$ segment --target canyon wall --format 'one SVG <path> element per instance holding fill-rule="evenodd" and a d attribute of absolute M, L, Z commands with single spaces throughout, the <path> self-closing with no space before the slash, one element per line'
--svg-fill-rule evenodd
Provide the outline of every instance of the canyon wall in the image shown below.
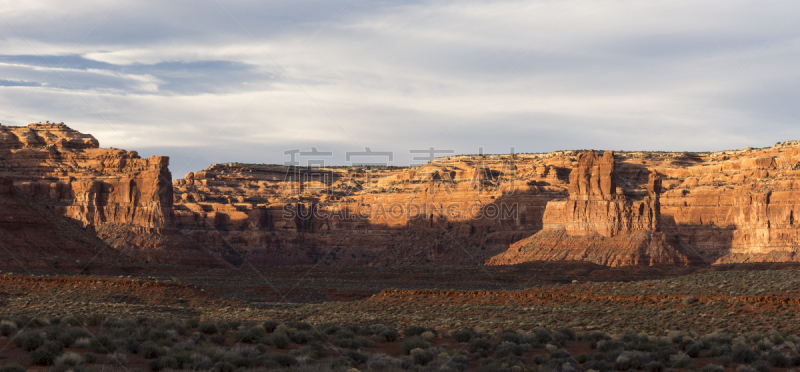
<path fill-rule="evenodd" d="M 800 231 L 794 219 L 800 209 L 800 142 L 787 142 L 768 148 L 718 152 L 700 156 L 684 157 L 681 162 L 654 164 L 653 169 L 664 175 L 668 188 L 661 196 L 661 208 L 665 228 L 702 254 L 712 263 L 763 261 L 797 261 L 800 244 Z"/>
<path fill-rule="evenodd" d="M 203 266 L 218 266 L 214 261 L 224 261 L 208 257 L 195 242 L 175 243 L 175 239 L 164 238 L 169 235 L 180 237 L 172 227 L 173 192 L 168 157 L 154 156 L 144 159 L 134 151 L 100 148 L 96 138 L 72 129 L 62 123 L 34 123 L 24 127 L 0 126 L 0 177 L 5 177 L 31 201 L 48 207 L 75 222 L 91 234 L 96 234 L 110 243 L 116 250 L 129 255 L 131 259 L 165 263 L 192 264 Z M 49 228 L 44 221 L 38 229 L 45 230 Z M 131 239 L 113 239 L 119 236 L 126 236 Z"/>
<path fill-rule="evenodd" d="M 531 260 L 585 260 L 613 266 L 799 260 L 800 235 L 795 219 L 800 190 L 800 142 L 786 142 L 767 148 L 698 153 L 619 152 L 567 151 L 539 154 L 449 156 L 415 168 L 307 167 L 227 163 L 218 164 L 171 182 L 167 157 L 143 158 L 133 151 L 100 148 L 97 139 L 61 124 L 37 123 L 22 127 L 0 126 L 0 175 L 13 184 L 17 197 L 66 217 L 90 236 L 97 236 L 114 250 L 140 262 L 215 267 L 251 266 L 256 267 L 302 264 L 360 265 L 479 264 L 497 255 L 490 263 L 505 264 Z M 23 240 L 36 236 L 34 228 Z"/>
<path fill-rule="evenodd" d="M 505 265 L 533 261 L 574 260 L 587 261 L 610 266 L 672 264 L 684 265 L 700 264 L 703 260 L 691 253 L 687 253 L 673 237 L 660 232 L 660 206 L 661 178 L 656 172 L 649 172 L 646 188 L 647 194 L 639 201 L 623 194 L 623 189 L 617 188 L 614 153 L 608 151 L 600 158 L 593 150 L 578 155 L 570 176 L 569 195 L 566 199 L 551 201 L 547 206 L 543 218 L 544 230 L 511 245 L 509 249 L 487 261 L 487 265 Z"/>
<path fill-rule="evenodd" d="M 154 156 L 147 159 L 140 158 L 136 152 L 114 149 L 101 149 L 97 140 L 90 135 L 80 133 L 62 124 L 46 124 L 38 123 L 22 127 L 0 126 L 0 176 L 11 178 L 15 186 L 37 201 L 53 206 L 61 213 L 87 226 L 97 226 L 109 223 L 130 224 L 146 228 L 160 228 L 168 226 L 171 221 L 172 198 L 171 177 L 168 167 L 168 157 Z"/>
<path fill-rule="evenodd" d="M 50 273 L 59 272 L 79 275 L 86 266 L 99 265 L 119 266 L 131 262 L 118 252 L 93 235 L 87 232 L 68 218 L 46 207 L 32 201 L 24 194 L 15 188 L 11 179 L 0 176 L 0 268 L 4 271 L 12 270 L 23 273 Z"/>
<path fill-rule="evenodd" d="M 257 266 L 315 263 L 355 265 L 393 265 L 439 263 L 468 264 L 497 255 L 508 248 L 538 247 L 538 254 L 492 259 L 493 264 L 521 262 L 530 259 L 557 260 L 586 260 L 611 266 L 668 264 L 687 265 L 737 262 L 797 260 L 800 242 L 794 218 L 800 184 L 800 144 L 789 141 L 769 148 L 736 150 L 700 154 L 632 152 L 598 154 L 582 151 L 494 156 L 456 156 L 438 159 L 418 168 L 365 171 L 357 168 L 327 168 L 323 171 L 272 165 L 219 164 L 176 181 L 176 223 L 186 236 L 238 264 L 247 262 Z M 512 205 L 518 207 L 509 219 L 486 214 Z"/>
<path fill-rule="evenodd" d="M 436 264 L 475 265 L 506 248 L 510 244 L 541 229 L 541 217 L 548 201 L 564 196 L 568 172 L 552 167 L 520 166 L 511 155 L 504 158 L 474 159 L 469 157 L 445 159 L 417 168 L 384 169 L 340 168 L 314 169 L 273 165 L 218 164 L 175 181 L 175 224 L 187 236 L 238 265 L 266 266 L 321 263 L 343 265 L 403 265 Z"/>
<path fill-rule="evenodd" d="M 661 190 L 661 180 L 657 173 L 650 173 L 648 181 L 648 195 L 641 200 L 635 200 L 624 195 L 622 189 L 616 187 L 615 161 L 613 153 L 608 151 L 600 158 L 594 151 L 578 154 L 576 165 L 570 173 L 569 195 L 567 199 L 550 202 L 543 217 L 543 224 L 546 229 L 563 229 L 571 235 L 582 235 L 597 234 L 604 237 L 609 237 L 639 231 L 658 231 L 660 227 L 659 198 Z"/>

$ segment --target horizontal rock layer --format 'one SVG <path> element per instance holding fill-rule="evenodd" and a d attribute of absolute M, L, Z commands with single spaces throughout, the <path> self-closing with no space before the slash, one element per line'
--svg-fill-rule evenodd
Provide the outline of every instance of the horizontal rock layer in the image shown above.
<path fill-rule="evenodd" d="M 165 241 L 161 236 L 172 230 L 172 211 L 173 197 L 171 173 L 168 168 L 169 159 L 161 155 L 143 159 L 134 151 L 100 148 L 97 140 L 90 135 L 80 133 L 63 124 L 36 123 L 23 127 L 0 126 L 0 177 L 5 177 L 30 200 L 71 219 L 91 234 L 105 226 L 107 231 L 112 226 L 124 226 L 128 233 L 140 240 L 149 236 L 150 241 Z M 159 255 L 158 262 L 208 266 L 204 263 L 218 260 L 205 253 L 195 242 L 190 246 L 170 244 L 141 245 L 133 242 L 127 245 L 129 254 L 136 260 Z M 31 221 L 29 231 L 47 230 L 46 223 Z M 163 253 L 169 246 L 173 248 L 169 254 Z M 21 245 L 20 250 L 28 249 Z"/>
<path fill-rule="evenodd" d="M 540 238 L 544 247 L 559 246 L 567 253 L 551 257 L 590 255 L 610 265 L 661 262 L 660 257 L 673 257 L 677 263 L 700 258 L 705 262 L 777 261 L 796 260 L 800 237 L 795 219 L 800 188 L 800 144 L 789 141 L 772 147 L 697 154 L 633 152 L 597 154 L 576 151 L 495 156 L 455 156 L 436 159 L 422 167 L 372 170 L 355 167 L 312 168 L 222 163 L 172 182 L 167 157 L 140 158 L 136 152 L 100 148 L 97 140 L 61 124 L 38 123 L 22 127 L 0 127 L 0 176 L 9 178 L 30 202 L 48 207 L 104 239 L 120 253 L 131 254 L 144 262 L 177 263 L 202 266 L 251 265 L 258 267 L 314 263 L 346 265 L 478 264 L 544 229 L 564 232 L 559 245 Z M 621 240 L 621 254 L 598 248 L 596 253 L 579 251 L 579 239 L 594 247 L 595 236 Z M 639 258 L 629 256 L 638 248 Z"/>

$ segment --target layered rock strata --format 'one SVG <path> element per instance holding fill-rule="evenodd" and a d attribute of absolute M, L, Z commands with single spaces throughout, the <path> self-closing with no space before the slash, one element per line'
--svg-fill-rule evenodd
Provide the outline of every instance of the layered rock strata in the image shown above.
<path fill-rule="evenodd" d="M 91 234 L 86 232 L 71 220 L 48 208 L 32 201 L 24 194 L 15 188 L 11 179 L 0 176 L 0 258 L 0 268 L 5 271 L 11 270 L 22 273 L 55 272 L 74 274 L 80 274 L 82 270 L 90 265 L 123 265 L 131 261 Z"/>
<path fill-rule="evenodd" d="M 543 219 L 544 230 L 511 246 L 509 250 L 486 261 L 490 265 L 504 265 L 531 261 L 576 260 L 587 261 L 610 266 L 671 264 L 699 264 L 703 261 L 699 256 L 685 252 L 675 238 L 660 232 L 660 206 L 661 178 L 657 173 L 649 172 L 646 196 L 639 201 L 624 195 L 622 190 L 616 187 L 616 179 L 614 154 L 608 150 L 601 158 L 593 151 L 578 154 L 577 162 L 570 175 L 569 198 L 548 203 Z"/>
<path fill-rule="evenodd" d="M 122 232 L 141 239 L 158 240 L 162 242 L 147 245 L 113 242 L 117 248 L 140 258 L 148 256 L 150 261 L 208 266 L 216 266 L 212 262 L 219 261 L 227 265 L 224 261 L 209 257 L 197 243 L 177 245 L 161 238 L 171 229 L 173 195 L 168 157 L 154 156 L 143 160 L 135 151 L 100 148 L 97 140 L 90 135 L 81 133 L 63 124 L 36 123 L 23 127 L 0 126 L 0 177 L 6 177 L 33 202 L 50 207 L 56 212 L 75 221 L 90 233 L 100 230 Z M 153 254 L 142 254 L 146 250 Z"/>
<path fill-rule="evenodd" d="M 140 158 L 136 152 L 114 149 L 101 149 L 97 140 L 90 135 L 80 133 L 63 124 L 46 124 L 38 123 L 22 127 L 0 126 L 0 176 L 11 178 L 15 186 L 35 200 L 55 207 L 57 211 L 87 226 L 96 226 L 108 223 L 124 223 L 146 228 L 163 228 L 170 224 L 172 200 L 171 175 L 168 168 L 168 158 L 163 156 L 153 156 L 147 159 Z"/>
<path fill-rule="evenodd" d="M 238 264 L 260 267 L 280 265 L 322 263 L 344 265 L 408 265 L 444 263 L 475 266 L 510 244 L 541 229 L 541 217 L 547 201 L 564 196 L 567 173 L 554 168 L 518 167 L 510 156 L 504 159 L 448 159 L 416 168 L 371 170 L 354 168 L 311 169 L 268 165 L 219 164 L 175 182 L 175 222 L 185 235 Z M 533 175 L 534 179 L 515 183 L 520 174 Z"/>
<path fill-rule="evenodd" d="M 39 123 L 21 127 L 0 127 L 0 176 L 9 178 L 30 204 L 48 207 L 105 240 L 111 247 L 147 262 L 219 267 L 246 265 L 257 267 L 298 264 L 384 265 L 450 264 L 471 266 L 509 249 L 539 244 L 538 259 L 583 259 L 608 265 L 676 263 L 681 264 L 800 260 L 800 235 L 796 221 L 800 191 L 800 142 L 785 142 L 769 148 L 696 153 L 619 152 L 615 154 L 572 151 L 537 154 L 458 156 L 436 159 L 421 167 L 374 169 L 354 167 L 308 168 L 244 164 L 218 164 L 171 183 L 167 157 L 142 158 L 132 151 L 100 148 L 97 140 L 61 124 Z"/>

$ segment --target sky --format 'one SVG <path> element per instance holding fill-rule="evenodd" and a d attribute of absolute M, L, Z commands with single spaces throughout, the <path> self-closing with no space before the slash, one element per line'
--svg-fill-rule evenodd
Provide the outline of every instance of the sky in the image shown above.
<path fill-rule="evenodd" d="M 188 0 L 161 1 L 135 0 L 74 1 L 0 0 L 0 121 L 4 126 L 43 121 L 60 122 L 97 138 L 102 146 L 136 150 L 141 156 L 169 155 L 174 179 L 216 163 L 235 162 L 284 164 L 292 150 L 326 152 L 331 155 L 296 155 L 295 161 L 304 165 L 309 161 L 340 165 L 369 162 L 405 165 L 426 162 L 425 155 L 410 152 L 434 149 L 437 156 L 452 154 L 545 152 L 576 149 L 699 151 L 771 146 L 777 142 L 800 139 L 800 62 L 800 3 L 792 1 L 633 1 L 617 0 L 471 1 L 309 0 L 275 1 Z M 373 155 L 357 155 L 369 148 Z"/>

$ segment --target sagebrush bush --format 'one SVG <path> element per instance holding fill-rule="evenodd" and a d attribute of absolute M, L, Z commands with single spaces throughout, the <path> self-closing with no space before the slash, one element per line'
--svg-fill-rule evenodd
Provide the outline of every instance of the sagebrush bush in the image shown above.
<path fill-rule="evenodd" d="M 128 363 L 128 354 L 124 352 L 117 351 L 110 354 L 109 353 L 108 359 L 109 363 L 116 366 L 126 366 Z"/>
<path fill-rule="evenodd" d="M 735 344 L 731 351 L 731 358 L 733 362 L 738 363 L 750 363 L 754 362 L 757 358 L 757 353 L 746 346 L 741 344 Z"/>
<path fill-rule="evenodd" d="M 219 329 L 217 325 L 213 322 L 203 322 L 199 324 L 198 329 L 201 332 L 207 334 L 214 334 L 219 333 Z"/>
<path fill-rule="evenodd" d="M 730 346 L 728 345 L 718 345 L 711 347 L 709 351 L 708 356 L 714 357 L 715 356 L 730 355 L 732 350 Z"/>
<path fill-rule="evenodd" d="M 527 344 L 518 344 L 508 341 L 504 341 L 496 347 L 494 357 L 497 359 L 501 359 L 511 355 L 520 356 L 524 355 L 524 354 L 533 350 L 531 346 Z M 565 357 L 571 357 L 571 355 L 567 352 Z"/>
<path fill-rule="evenodd" d="M 291 341 L 287 335 L 283 333 L 276 332 L 269 335 L 269 343 L 273 346 L 282 349 L 286 349 Z"/>
<path fill-rule="evenodd" d="M 701 372 L 725 372 L 724 368 L 718 365 L 710 364 L 709 364 L 702 368 Z"/>
<path fill-rule="evenodd" d="M 626 347 L 625 343 L 620 340 L 616 340 L 612 339 L 613 340 L 607 340 L 598 342 L 598 350 L 605 353 L 624 350 Z"/>
<path fill-rule="evenodd" d="M 611 337 L 599 331 L 592 331 L 582 337 L 587 341 L 592 341 L 597 342 L 603 340 L 607 340 L 611 338 Z"/>
<path fill-rule="evenodd" d="M 292 342 L 302 345 L 315 340 L 318 338 L 316 334 L 309 330 L 299 330 L 291 335 L 290 338 Z"/>
<path fill-rule="evenodd" d="M 292 366 L 297 364 L 297 359 L 289 355 L 276 353 L 271 355 L 270 358 L 281 366 L 286 367 Z"/>
<path fill-rule="evenodd" d="M 178 364 L 177 360 L 173 357 L 159 357 L 161 358 L 150 360 L 147 365 L 149 369 L 153 371 L 160 371 L 166 369 L 174 369 L 178 368 Z"/>
<path fill-rule="evenodd" d="M 18 328 L 16 323 L 12 321 L 8 320 L 4 320 L 0 321 L 0 335 L 7 337 L 10 337 L 17 333 Z"/>
<path fill-rule="evenodd" d="M 614 367 L 618 370 L 623 371 L 631 369 L 642 369 L 646 363 L 641 353 L 634 352 L 630 351 L 625 351 L 620 354 L 615 360 Z"/>
<path fill-rule="evenodd" d="M 452 335 L 453 339 L 460 343 L 465 343 L 470 341 L 475 335 L 475 331 L 471 328 L 463 328 L 461 329 L 453 332 Z"/>
<path fill-rule="evenodd" d="M 18 364 L 16 363 L 15 363 L 3 366 L 0 367 L 0 372 L 26 372 L 26 369 Z"/>
<path fill-rule="evenodd" d="M 85 358 L 74 352 L 66 352 L 55 359 L 54 363 L 56 367 L 75 367 L 79 366 L 85 362 Z M 89 362 L 86 363 L 92 363 L 95 361 Z M 96 362 L 96 356 L 95 359 Z"/>
<path fill-rule="evenodd" d="M 194 353 L 190 355 L 189 359 L 183 366 L 184 369 L 197 370 L 208 370 L 212 365 L 213 361 L 208 356 L 198 353 Z"/>
<path fill-rule="evenodd" d="M 184 326 L 189 329 L 198 328 L 200 321 L 198 318 L 194 317 L 192 318 L 186 319 L 184 322 Z"/>
<path fill-rule="evenodd" d="M 399 333 L 396 329 L 387 327 L 387 328 L 379 331 L 376 335 L 380 341 L 385 342 L 392 342 L 396 341 L 399 337 Z"/>
<path fill-rule="evenodd" d="M 116 351 L 117 347 L 113 339 L 109 335 L 105 334 L 100 334 L 90 340 L 89 347 L 90 351 L 100 354 L 107 354 L 112 353 Z"/>
<path fill-rule="evenodd" d="M 297 330 L 312 331 L 314 328 L 310 323 L 299 321 L 291 321 L 287 323 L 288 326 Z"/>
<path fill-rule="evenodd" d="M 97 355 L 91 352 L 87 352 L 82 355 L 83 361 L 83 362 L 89 364 L 94 363 L 98 360 Z"/>
<path fill-rule="evenodd" d="M 372 372 L 378 372 L 395 370 L 401 368 L 403 363 L 399 360 L 384 354 L 374 354 L 367 359 L 366 366 L 366 370 Z"/>
<path fill-rule="evenodd" d="M 702 348 L 702 344 L 698 343 L 693 343 L 686 348 L 685 351 L 688 356 L 692 358 L 696 358 L 700 355 Z"/>
<path fill-rule="evenodd" d="M 262 338 L 266 336 L 266 332 L 263 327 L 258 326 L 247 329 L 238 331 L 235 336 L 235 337 L 238 342 L 251 343 L 256 343 Z"/>
<path fill-rule="evenodd" d="M 518 344 L 523 343 L 523 336 L 515 331 L 513 330 L 507 329 L 502 331 L 497 334 L 497 338 L 499 342 L 510 342 Z"/>
<path fill-rule="evenodd" d="M 417 348 L 410 350 L 409 355 L 410 353 L 414 365 L 420 365 L 424 366 L 434 360 L 435 354 L 428 350 L 420 348 Z"/>
<path fill-rule="evenodd" d="M 755 370 L 749 366 L 747 365 L 740 365 L 736 368 L 736 372 L 755 372 Z"/>
<path fill-rule="evenodd" d="M 41 350 L 35 350 L 30 353 L 31 364 L 37 365 L 48 366 L 53 364 L 55 360 L 53 353 L 43 349 Z"/>
<path fill-rule="evenodd" d="M 44 344 L 44 340 L 38 332 L 28 331 L 23 333 L 19 333 L 14 337 L 13 341 L 15 345 L 21 348 L 26 351 L 32 351 L 36 349 Z"/>
<path fill-rule="evenodd" d="M 648 372 L 664 372 L 665 368 L 664 364 L 658 361 L 651 361 L 647 363 L 646 363 L 644 367 L 644 370 Z"/>
<path fill-rule="evenodd" d="M 236 366 L 231 363 L 223 361 L 216 363 L 211 370 L 211 371 L 216 372 L 233 372 L 236 370 Z"/>
<path fill-rule="evenodd" d="M 100 314 L 95 314 L 93 315 L 92 315 L 87 319 L 86 324 L 88 326 L 100 326 L 105 319 L 105 316 Z"/>
<path fill-rule="evenodd" d="M 344 338 L 337 338 L 339 339 L 335 339 L 332 343 L 336 346 L 341 348 L 352 349 L 357 349 L 363 346 L 362 345 L 361 343 L 354 339 Z"/>
<path fill-rule="evenodd" d="M 488 340 L 484 338 L 475 338 L 469 342 L 469 348 L 470 352 L 475 352 L 479 350 L 488 350 L 492 347 L 492 343 Z"/>
<path fill-rule="evenodd" d="M 80 337 L 82 338 L 78 338 L 75 342 L 74 345 L 76 348 L 85 349 L 89 347 L 91 342 L 90 338 L 84 337 Z"/>
<path fill-rule="evenodd" d="M 342 356 L 349 358 L 354 361 L 355 361 L 356 365 L 361 363 L 365 363 L 368 359 L 368 356 L 364 353 L 361 352 L 357 350 L 343 350 L 340 352 Z"/>
<path fill-rule="evenodd" d="M 226 344 L 226 336 L 221 333 L 217 333 L 219 334 L 214 334 L 209 337 L 209 341 L 217 345 L 221 345 L 221 346 Z"/>
<path fill-rule="evenodd" d="M 692 360 L 688 355 L 681 353 L 682 354 L 677 354 L 670 356 L 670 364 L 671 368 L 686 368 L 692 364 Z"/>
<path fill-rule="evenodd" d="M 62 317 L 61 322 L 62 324 L 70 326 L 82 326 L 84 323 L 83 319 L 75 316 L 67 316 L 63 318 Z"/>
<path fill-rule="evenodd" d="M 430 344 L 422 338 L 416 336 L 408 339 L 404 341 L 401 345 L 401 349 L 402 353 L 407 355 L 410 354 L 411 350 L 416 349 L 425 349 L 430 348 Z"/>
<path fill-rule="evenodd" d="M 139 345 L 137 352 L 139 355 L 147 359 L 153 359 L 158 358 L 165 355 L 166 351 L 161 347 L 150 341 L 148 341 Z"/>
<path fill-rule="evenodd" d="M 770 372 L 770 369 L 768 363 L 762 360 L 763 361 L 758 361 L 752 364 L 752 366 L 755 370 L 757 372 Z"/>
<path fill-rule="evenodd" d="M 279 322 L 273 320 L 269 320 L 264 322 L 263 323 L 262 325 L 266 332 L 273 333 L 275 330 L 280 324 Z"/>
<path fill-rule="evenodd" d="M 62 342 L 49 340 L 44 342 L 43 348 L 48 351 L 55 355 L 59 354 L 64 349 L 64 345 L 61 343 Z"/>
<path fill-rule="evenodd" d="M 789 358 L 780 352 L 775 351 L 769 354 L 767 358 L 767 361 L 770 366 L 778 368 L 786 368 L 790 366 L 791 362 Z"/>
<path fill-rule="evenodd" d="M 424 332 L 429 331 L 433 333 L 434 335 L 438 335 L 438 333 L 435 329 L 421 326 L 413 325 L 403 330 L 403 334 L 407 337 L 418 336 L 423 334 Z"/>
<path fill-rule="evenodd" d="M 205 341 L 206 341 L 206 337 L 203 333 L 199 332 L 194 332 L 189 339 L 197 344 L 199 344 Z"/>

